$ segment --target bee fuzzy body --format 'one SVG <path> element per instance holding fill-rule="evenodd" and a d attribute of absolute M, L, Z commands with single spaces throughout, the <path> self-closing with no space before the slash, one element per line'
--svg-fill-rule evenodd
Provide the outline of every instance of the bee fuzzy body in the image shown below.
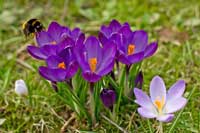
<path fill-rule="evenodd" d="M 29 35 L 34 34 L 43 30 L 44 28 L 42 24 L 39 20 L 34 18 L 35 19 L 31 19 L 25 22 L 22 26 L 23 32 L 26 37 L 31 36 Z"/>

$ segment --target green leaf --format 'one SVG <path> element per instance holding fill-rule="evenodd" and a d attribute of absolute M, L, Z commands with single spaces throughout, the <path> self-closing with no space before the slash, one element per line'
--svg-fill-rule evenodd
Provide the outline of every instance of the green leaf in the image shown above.
<path fill-rule="evenodd" d="M 91 117 L 87 111 L 87 110 L 84 105 L 81 104 L 79 97 L 77 97 L 77 96 L 67 84 L 63 83 L 58 83 L 58 87 L 60 91 L 58 94 L 60 95 L 58 96 L 62 96 L 60 98 L 64 101 L 78 114 L 80 118 L 83 116 L 85 116 L 87 119 L 89 124 L 91 125 L 92 123 Z M 66 95 L 63 95 L 64 94 Z"/>
<path fill-rule="evenodd" d="M 98 122 L 99 118 L 100 115 L 99 115 L 101 107 L 100 95 L 102 84 L 102 80 L 96 83 L 98 84 L 95 85 L 94 94 L 94 100 L 95 108 L 94 112 L 95 110 L 94 114 L 95 112 L 95 117 Z"/>

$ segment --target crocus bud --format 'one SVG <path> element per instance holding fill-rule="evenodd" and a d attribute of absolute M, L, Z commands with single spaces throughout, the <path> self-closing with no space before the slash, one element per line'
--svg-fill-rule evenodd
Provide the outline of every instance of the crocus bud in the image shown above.
<path fill-rule="evenodd" d="M 135 80 L 135 87 L 138 88 L 142 89 L 143 81 L 143 75 L 142 71 L 139 71 L 139 72 L 136 77 Z"/>
<path fill-rule="evenodd" d="M 103 89 L 101 92 L 100 96 L 103 103 L 106 107 L 111 108 L 112 108 L 112 107 L 116 100 L 116 92 L 114 90 L 110 89 Z"/>
<path fill-rule="evenodd" d="M 24 81 L 25 80 L 19 79 L 21 80 L 16 80 L 15 83 L 15 92 L 20 96 L 24 96 L 28 95 L 28 90 L 26 85 Z"/>

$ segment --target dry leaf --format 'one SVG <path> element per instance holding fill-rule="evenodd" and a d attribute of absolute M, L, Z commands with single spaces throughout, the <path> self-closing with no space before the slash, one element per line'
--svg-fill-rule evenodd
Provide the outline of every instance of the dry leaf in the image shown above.
<path fill-rule="evenodd" d="M 183 43 L 189 39 L 189 36 L 187 32 L 180 32 L 171 28 L 165 28 L 167 27 L 163 28 L 158 31 L 159 39 L 160 42 L 166 42 L 164 43 L 168 42 L 175 43 L 173 44 L 179 45 Z"/>

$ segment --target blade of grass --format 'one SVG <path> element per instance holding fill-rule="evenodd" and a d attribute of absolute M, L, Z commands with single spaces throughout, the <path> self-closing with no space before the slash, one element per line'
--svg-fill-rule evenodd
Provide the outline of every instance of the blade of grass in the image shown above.
<path fill-rule="evenodd" d="M 178 114 L 173 123 L 172 124 L 171 128 L 169 129 L 169 133 L 171 133 L 174 129 L 180 117 L 183 112 L 184 108 L 178 113 Z M 190 93 L 187 99 L 188 99 L 188 102 L 192 96 L 193 92 L 195 91 L 196 87 L 194 87 Z"/>
<path fill-rule="evenodd" d="M 149 129 L 150 133 L 154 133 L 153 132 L 150 121 L 148 118 L 147 122 Z"/>
<path fill-rule="evenodd" d="M 121 127 L 116 123 L 111 120 L 105 116 L 106 115 L 101 114 L 102 118 L 103 118 L 110 123 L 116 127 L 121 131 L 124 133 L 128 133 L 126 130 Z"/>
<path fill-rule="evenodd" d="M 7 87 L 10 75 L 11 69 L 10 67 L 6 73 L 4 82 L 3 87 L 1 91 L 2 91 Z"/>

